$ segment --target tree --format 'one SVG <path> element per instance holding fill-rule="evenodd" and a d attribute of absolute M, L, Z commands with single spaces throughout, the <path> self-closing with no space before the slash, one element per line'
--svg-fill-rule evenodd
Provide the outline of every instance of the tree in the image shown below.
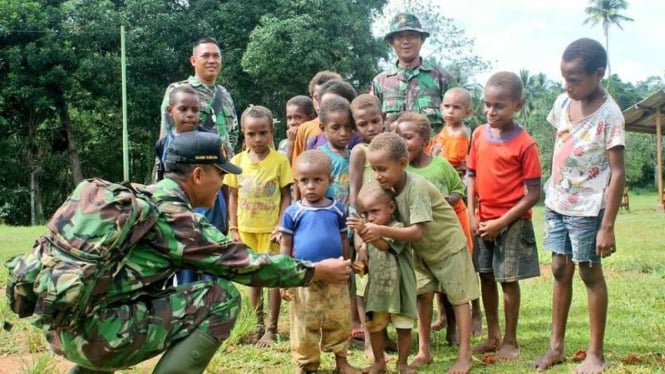
<path fill-rule="evenodd" d="M 631 22 L 635 20 L 619 13 L 627 8 L 628 4 L 626 0 L 589 0 L 590 6 L 585 8 L 585 12 L 588 16 L 582 24 L 590 24 L 593 26 L 602 23 L 604 38 L 605 36 L 605 47 L 608 54 L 608 78 L 611 78 L 611 70 L 609 56 L 609 28 L 612 24 L 616 25 L 619 29 L 623 30 L 621 22 Z"/>

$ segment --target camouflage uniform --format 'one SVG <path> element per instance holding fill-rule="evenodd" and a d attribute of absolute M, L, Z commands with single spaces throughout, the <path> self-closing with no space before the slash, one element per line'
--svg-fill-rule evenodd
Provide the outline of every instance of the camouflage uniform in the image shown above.
<path fill-rule="evenodd" d="M 229 158 L 233 155 L 233 150 L 238 141 L 239 131 L 236 113 L 232 98 L 228 91 L 222 85 L 217 85 L 213 88 L 206 85 L 201 82 L 194 76 L 190 76 L 187 80 L 173 83 L 167 87 L 161 107 L 161 121 L 160 138 L 174 129 L 174 125 L 167 112 L 170 91 L 178 86 L 187 85 L 191 86 L 197 93 L 200 101 L 200 124 L 205 125 L 208 117 L 212 115 L 213 121 L 217 127 L 216 131 L 221 138 L 226 149 L 226 157 Z M 215 93 L 220 89 L 221 101 L 221 108 L 211 108 L 214 101 Z M 207 130 L 213 130 L 213 128 L 207 128 Z"/>
<path fill-rule="evenodd" d="M 156 224 L 126 256 L 107 294 L 108 302 L 92 315 L 70 327 L 51 327 L 45 334 L 54 352 L 82 366 L 110 370 L 131 366 L 163 352 L 174 342 L 190 336 L 197 328 L 220 342 L 228 337 L 240 309 L 240 294 L 230 281 L 256 286 L 285 287 L 308 285 L 315 271 L 310 263 L 293 260 L 287 256 L 258 255 L 241 243 L 231 241 L 194 212 L 185 193 L 175 181 L 168 178 L 145 188 L 153 193 L 152 200 L 157 206 L 159 218 Z M 192 268 L 216 275 L 219 279 L 197 282 L 173 288 L 163 288 L 164 281 L 172 276 L 174 271 L 182 268 Z"/>
<path fill-rule="evenodd" d="M 419 113 L 427 116 L 433 129 L 433 133 L 437 133 L 443 126 L 443 119 L 440 107 L 443 96 L 448 87 L 449 77 L 433 65 L 419 57 L 421 62 L 417 67 L 402 68 L 397 61 L 392 67 L 376 76 L 373 80 L 370 87 L 370 93 L 378 97 L 382 106 L 382 111 L 388 119 L 396 116 L 403 111 L 410 111 Z M 414 31 L 420 33 L 425 38 L 430 34 L 423 30 L 418 19 L 411 13 L 399 13 L 391 20 L 390 31 L 385 37 L 386 42 L 391 42 L 393 34 L 403 31 Z"/>

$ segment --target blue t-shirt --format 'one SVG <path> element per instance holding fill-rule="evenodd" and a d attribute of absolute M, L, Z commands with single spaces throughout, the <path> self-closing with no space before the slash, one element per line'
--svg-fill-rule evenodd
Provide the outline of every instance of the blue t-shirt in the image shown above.
<path fill-rule="evenodd" d="M 285 210 L 279 231 L 293 236 L 293 258 L 315 262 L 331 258 L 338 258 L 342 256 L 342 242 L 341 235 L 347 232 L 346 219 L 344 211 L 344 205 L 338 201 L 333 201 L 326 206 L 319 207 L 305 206 L 298 200 Z"/>
<path fill-rule="evenodd" d="M 330 158 L 332 166 L 331 172 L 333 180 L 326 191 L 326 196 L 339 201 L 346 207 L 348 205 L 350 192 L 350 176 L 349 172 L 350 158 L 350 153 L 347 149 L 344 156 L 343 156 L 333 151 L 328 143 L 318 148 L 322 151 Z"/>

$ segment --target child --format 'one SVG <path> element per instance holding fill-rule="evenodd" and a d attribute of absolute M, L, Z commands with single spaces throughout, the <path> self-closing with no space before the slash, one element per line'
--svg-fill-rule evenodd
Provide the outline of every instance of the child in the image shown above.
<path fill-rule="evenodd" d="M 411 334 L 417 314 L 416 301 L 416 283 L 411 252 L 408 243 L 386 237 L 382 237 L 366 243 L 367 283 L 365 292 L 367 303 L 365 310 L 367 318 L 365 325 L 370 334 L 369 338 L 373 351 L 374 363 L 368 370 L 369 374 L 385 372 L 386 364 L 383 350 L 386 344 L 384 331 L 390 321 L 394 324 L 398 337 L 398 355 L 397 368 L 399 373 L 407 373 L 415 371 L 408 368 L 407 360 L 411 343 Z M 404 225 L 395 219 L 396 205 L 391 192 L 382 189 L 378 182 L 372 181 L 363 185 L 358 194 L 358 216 L 350 216 L 347 220 L 349 227 L 362 231 L 365 218 L 368 223 L 396 228 L 400 228 Z"/>
<path fill-rule="evenodd" d="M 472 359 L 470 348 L 471 321 L 469 301 L 479 297 L 478 282 L 468 250 L 463 232 L 454 211 L 446 201 L 438 189 L 421 177 L 406 171 L 408 163 L 408 152 L 405 144 L 396 133 L 384 133 L 376 136 L 369 145 L 368 159 L 382 188 L 395 192 L 400 220 L 405 228 L 396 228 L 366 223 L 359 233 L 365 241 L 372 241 L 382 237 L 411 242 L 413 250 L 417 285 L 419 351 L 416 357 L 409 366 L 415 368 L 433 362 L 430 345 L 433 291 L 444 290 L 454 307 L 455 316 L 459 326 L 460 344 L 457 360 L 449 373 L 466 373 L 471 369 Z"/>
<path fill-rule="evenodd" d="M 319 88 L 318 94 L 320 106 L 322 107 L 327 99 L 335 96 L 344 98 L 351 103 L 356 98 L 357 94 L 355 88 L 348 82 L 341 80 L 332 80 L 327 82 Z M 327 142 L 327 139 L 323 124 L 324 123 L 320 123 L 321 133 L 310 138 L 307 143 L 306 149 L 318 149 Z M 362 142 L 362 138 L 354 131 L 348 146 L 350 150 L 358 143 Z"/>
<path fill-rule="evenodd" d="M 327 155 L 321 150 L 304 151 L 295 163 L 295 181 L 304 198 L 288 207 L 282 219 L 280 230 L 282 234 L 280 252 L 295 258 L 314 262 L 330 258 L 349 257 L 350 250 L 347 235 L 345 208 L 341 202 L 326 197 L 326 192 L 332 181 L 332 164 Z M 291 324 L 290 329 L 291 347 L 298 366 L 296 373 L 316 372 L 319 368 L 321 350 L 332 351 L 335 355 L 337 369 L 343 373 L 361 373 L 347 362 L 347 350 L 351 334 L 349 287 L 345 284 L 337 285 L 314 282 L 310 286 L 293 289 L 293 296 L 282 290 L 282 296 L 287 300 L 292 299 L 290 314 Z"/>
<path fill-rule="evenodd" d="M 351 149 L 349 170 L 350 176 L 350 184 L 349 209 L 351 213 L 355 213 L 357 209 L 356 205 L 358 193 L 363 185 L 374 180 L 373 172 L 366 158 L 367 146 L 375 136 L 384 131 L 384 117 L 381 111 L 380 102 L 376 96 L 368 94 L 361 94 L 351 102 L 351 109 L 356 127 L 356 132 L 364 141 Z M 364 325 L 365 306 L 364 301 L 366 278 L 356 276 L 355 281 L 356 287 L 355 298 L 360 322 L 363 326 L 363 336 L 370 336 Z M 367 259 L 363 257 L 362 253 L 366 253 L 365 242 L 358 237 L 353 242 L 357 254 L 357 260 L 362 263 L 366 263 Z M 365 339 L 364 343 L 365 355 L 374 361 L 373 351 L 369 339 Z M 387 345 L 393 343 L 388 341 L 386 336 Z"/>
<path fill-rule="evenodd" d="M 293 97 L 287 101 L 286 108 L 286 122 L 287 120 L 286 138 L 280 141 L 278 145 L 278 151 L 288 157 L 288 155 L 292 154 L 294 142 L 298 127 L 304 122 L 313 120 L 317 116 L 313 105 L 313 101 L 308 97 L 303 95 L 299 95 Z"/>
<path fill-rule="evenodd" d="M 481 280 L 482 295 L 488 327 L 488 339 L 474 347 L 474 352 L 483 353 L 497 351 L 496 360 L 513 360 L 518 358 L 520 350 L 517 340 L 517 327 L 520 303 L 520 290 L 518 281 L 540 275 L 537 251 L 531 218 L 531 207 L 536 204 L 540 196 L 541 169 L 537 144 L 520 125 L 514 122 L 513 116 L 521 109 L 524 103 L 521 80 L 515 73 L 499 72 L 490 77 L 484 88 L 484 105 L 488 123 L 480 126 L 473 133 L 468 163 L 468 206 L 472 232 L 479 237 L 474 252 L 474 257 Z M 503 291 L 505 322 L 505 334 L 502 341 L 498 317 L 498 292 L 496 282 L 500 282 Z M 473 213 L 478 210 L 478 221 Z"/>
<path fill-rule="evenodd" d="M 349 201 L 349 187 L 350 183 L 349 168 L 349 162 L 350 152 L 348 147 L 353 131 L 354 125 L 349 102 L 344 98 L 337 96 L 333 96 L 323 102 L 320 109 L 319 116 L 322 126 L 326 135 L 326 143 L 319 148 L 330 158 L 332 165 L 332 174 L 333 180 L 328 189 L 325 195 L 340 201 L 347 208 Z"/>
<path fill-rule="evenodd" d="M 293 181 L 293 177 L 288 159 L 270 146 L 272 141 L 273 117 L 271 111 L 262 106 L 251 106 L 244 111 L 241 117 L 241 127 L 247 149 L 233 157 L 231 162 L 241 167 L 243 171 L 241 175 L 227 174 L 224 178 L 224 183 L 230 187 L 229 209 L 230 233 L 234 241 L 241 241 L 259 253 L 275 254 L 279 252 L 279 242 L 276 237 L 279 225 L 279 220 L 290 201 L 290 187 Z M 250 287 L 249 292 L 251 306 L 256 312 L 258 326 L 256 346 L 265 347 L 272 345 L 276 337 L 280 305 L 281 301 L 278 289 L 271 289 L 269 293 L 269 326 L 264 330 L 262 288 Z"/>
<path fill-rule="evenodd" d="M 290 159 L 293 166 L 301 152 L 305 152 L 309 139 L 321 133 L 320 125 L 318 117 L 316 117 L 310 121 L 306 121 L 299 126 L 295 136 L 293 147 L 291 155 L 287 155 Z M 331 80 L 341 80 L 342 78 L 338 73 L 330 71 L 320 71 L 309 81 L 309 94 L 313 102 L 314 108 L 317 113 L 319 112 L 319 104 L 320 104 L 318 92 L 322 85 Z"/>
<path fill-rule="evenodd" d="M 412 112 L 406 112 L 399 117 L 396 123 L 396 132 L 404 141 L 407 148 L 409 160 L 407 171 L 420 175 L 435 186 L 443 195 L 448 202 L 454 209 L 467 241 L 467 246 L 470 251 L 473 245 L 466 206 L 463 201 L 464 187 L 460 178 L 456 171 L 444 158 L 431 156 L 424 152 L 430 141 L 431 126 L 426 116 Z M 432 325 L 432 329 L 439 330 L 447 323 L 446 339 L 450 345 L 458 345 L 458 339 L 453 309 L 445 294 L 437 292 L 439 301 L 439 322 Z M 479 311 L 477 308 L 473 316 L 480 319 Z"/>
<path fill-rule="evenodd" d="M 439 155 L 445 159 L 463 176 L 466 172 L 465 160 L 469 149 L 470 139 L 470 130 L 464 125 L 463 120 L 471 114 L 471 94 L 464 88 L 455 87 L 445 92 L 441 105 L 441 109 L 445 124 L 439 133 L 433 137 L 426 151 L 433 155 Z"/>
<path fill-rule="evenodd" d="M 607 63 L 607 54 L 601 44 L 595 40 L 583 38 L 571 43 L 564 51 L 561 66 L 561 70 L 567 92 L 556 99 L 547 119 L 557 130 L 552 161 L 552 174 L 545 188 L 546 200 L 544 247 L 552 252 L 552 272 L 554 276 L 552 327 L 549 350 L 534 364 L 538 370 L 544 370 L 566 360 L 564 341 L 568 311 L 572 297 L 572 282 L 576 263 L 587 290 L 590 325 L 590 339 L 585 359 L 575 371 L 581 373 L 601 373 L 606 364 L 603 349 L 603 343 L 608 301 L 607 290 L 600 258 L 612 255 L 616 250 L 614 225 L 625 182 L 624 150 L 625 146 L 624 120 L 621 110 L 609 94 L 600 85 Z"/>
<path fill-rule="evenodd" d="M 155 152 L 158 160 L 157 171 L 157 180 L 163 179 L 164 169 L 164 160 L 168 146 L 172 141 L 174 137 L 182 133 L 195 130 L 199 121 L 199 113 L 200 105 L 198 97 L 195 90 L 188 86 L 178 86 L 169 92 L 168 100 L 167 113 L 174 123 L 174 127 L 173 131 L 168 133 L 155 144 Z"/>

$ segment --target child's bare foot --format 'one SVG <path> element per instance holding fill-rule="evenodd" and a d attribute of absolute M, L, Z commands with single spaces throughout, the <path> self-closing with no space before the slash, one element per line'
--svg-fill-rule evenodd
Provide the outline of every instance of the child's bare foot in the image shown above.
<path fill-rule="evenodd" d="M 342 374 L 360 374 L 365 373 L 365 371 L 357 368 L 350 365 L 347 360 L 346 357 L 336 356 L 336 371 Z"/>
<path fill-rule="evenodd" d="M 506 344 L 504 343 L 499 350 L 495 353 L 495 359 L 498 361 L 510 361 L 518 359 L 520 354 L 520 350 L 519 347 L 511 344 Z"/>
<path fill-rule="evenodd" d="M 501 341 L 499 340 L 490 340 L 488 339 L 476 345 L 472 348 L 473 353 L 480 354 L 494 352 L 499 349 L 501 345 Z"/>
<path fill-rule="evenodd" d="M 419 353 L 418 353 L 414 359 L 408 366 L 413 369 L 417 369 L 422 366 L 431 364 L 433 362 L 433 358 L 431 354 L 427 354 L 427 355 Z"/>
<path fill-rule="evenodd" d="M 543 356 L 536 360 L 532 362 L 532 366 L 538 371 L 545 371 L 553 366 L 566 362 L 566 355 L 562 352 L 556 352 L 550 348 Z"/>
<path fill-rule="evenodd" d="M 482 332 L 482 316 L 480 315 L 473 315 L 472 313 L 472 336 L 474 337 L 479 336 Z"/>
<path fill-rule="evenodd" d="M 440 318 L 435 321 L 435 322 L 431 324 L 431 329 L 434 331 L 439 331 L 446 327 L 447 323 L 444 316 L 444 318 Z"/>
<path fill-rule="evenodd" d="M 272 328 L 268 328 L 263 335 L 256 343 L 256 347 L 261 348 L 265 348 L 273 345 L 277 336 L 276 334 L 276 330 Z"/>
<path fill-rule="evenodd" d="M 399 374 L 415 374 L 417 371 L 417 369 L 413 368 L 406 364 L 398 364 L 397 366 L 397 370 Z"/>
<path fill-rule="evenodd" d="M 452 368 L 448 370 L 448 374 L 466 374 L 470 372 L 472 365 L 472 360 L 471 358 L 465 359 L 459 358 L 455 363 Z"/>
<path fill-rule="evenodd" d="M 254 330 L 251 334 L 246 336 L 241 339 L 241 344 L 257 344 L 260 338 L 265 334 L 265 330 L 264 326 L 260 325 L 257 325 Z"/>
<path fill-rule="evenodd" d="M 602 373 L 606 365 L 604 358 L 596 355 L 591 354 L 587 352 L 586 358 L 584 360 L 574 371 L 575 374 L 598 374 Z"/>
<path fill-rule="evenodd" d="M 384 362 L 375 362 L 375 363 L 368 367 L 363 369 L 362 371 L 363 373 L 376 374 L 380 374 L 385 373 L 386 369 L 386 363 Z"/>

